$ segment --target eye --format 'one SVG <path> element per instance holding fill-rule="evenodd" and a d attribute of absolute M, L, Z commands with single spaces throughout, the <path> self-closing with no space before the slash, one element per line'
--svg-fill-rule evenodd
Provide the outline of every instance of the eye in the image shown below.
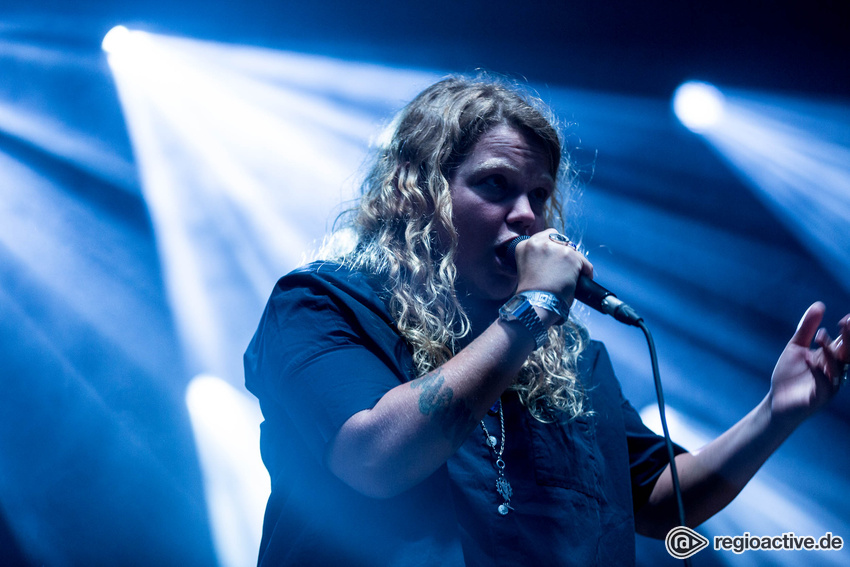
<path fill-rule="evenodd" d="M 545 203 L 550 197 L 550 192 L 545 188 L 542 187 L 534 189 L 531 193 L 531 198 L 541 203 Z"/>
<path fill-rule="evenodd" d="M 481 180 L 478 184 L 483 190 L 492 195 L 500 195 L 504 193 L 508 190 L 508 183 L 505 177 L 500 174 L 492 174 L 494 175 L 489 175 Z"/>

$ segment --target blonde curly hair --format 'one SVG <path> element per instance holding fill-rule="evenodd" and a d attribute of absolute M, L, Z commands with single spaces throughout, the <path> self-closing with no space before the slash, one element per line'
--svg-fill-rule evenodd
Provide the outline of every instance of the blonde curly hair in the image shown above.
<path fill-rule="evenodd" d="M 452 199 L 448 180 L 483 134 L 498 125 L 506 124 L 516 128 L 540 142 L 549 155 L 553 176 L 568 194 L 575 187 L 576 173 L 567 159 L 562 160 L 562 142 L 552 114 L 539 98 L 504 80 L 480 75 L 474 77 L 452 76 L 429 86 L 404 108 L 391 123 L 391 138 L 377 150 L 374 161 L 361 187 L 359 204 L 341 216 L 344 227 L 355 232 L 357 244 L 350 252 L 334 259 L 352 268 L 378 274 L 385 283 L 389 309 L 401 334 L 411 347 L 415 365 L 420 377 L 452 358 L 470 332 L 470 322 L 455 293 L 457 236 L 452 217 Z M 585 328 L 571 317 L 565 324 L 549 328 L 550 346 L 536 350 L 526 361 L 513 388 L 534 417 L 541 421 L 553 421 L 556 413 L 565 412 L 572 418 L 585 413 L 584 392 L 577 376 L 576 361 L 589 340 Z M 556 193 L 546 206 L 547 225 L 563 230 L 562 197 Z"/>

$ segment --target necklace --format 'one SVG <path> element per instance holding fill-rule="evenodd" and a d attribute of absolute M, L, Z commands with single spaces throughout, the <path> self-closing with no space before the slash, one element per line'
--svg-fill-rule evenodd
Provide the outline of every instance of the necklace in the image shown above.
<path fill-rule="evenodd" d="M 507 515 L 509 511 L 513 509 L 510 505 L 510 501 L 512 494 L 512 489 L 504 474 L 505 463 L 502 458 L 505 445 L 505 433 L 504 414 L 501 400 L 497 400 L 498 410 L 501 428 L 501 442 L 499 443 L 495 436 L 490 435 L 483 420 L 480 422 L 485 438 L 485 444 L 492 450 L 495 457 L 498 476 L 496 483 L 496 491 L 502 498 L 504 502 L 498 506 L 498 512 L 502 515 Z M 497 442 L 499 446 L 498 452 L 496 449 Z"/>

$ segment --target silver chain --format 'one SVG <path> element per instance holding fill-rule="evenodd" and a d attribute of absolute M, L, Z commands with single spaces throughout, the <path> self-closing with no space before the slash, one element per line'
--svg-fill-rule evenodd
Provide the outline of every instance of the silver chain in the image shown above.
<path fill-rule="evenodd" d="M 505 463 L 502 457 L 505 446 L 505 429 L 504 414 L 501 400 L 498 400 L 500 425 L 501 425 L 501 442 L 498 443 L 499 447 L 498 452 L 496 450 L 497 441 L 495 437 L 490 435 L 483 420 L 480 422 L 485 438 L 485 443 L 493 452 L 496 459 L 496 464 L 498 475 L 496 483 L 496 492 L 503 498 L 504 502 L 498 506 L 498 513 L 505 516 L 509 511 L 513 509 L 510 505 L 510 501 L 512 494 L 512 489 L 504 474 Z"/>

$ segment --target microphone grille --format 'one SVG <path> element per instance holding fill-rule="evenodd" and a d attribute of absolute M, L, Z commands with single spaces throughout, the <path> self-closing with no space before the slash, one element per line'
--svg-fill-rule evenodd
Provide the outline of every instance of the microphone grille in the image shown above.
<path fill-rule="evenodd" d="M 516 265 L 515 250 L 517 245 L 521 242 L 530 238 L 530 236 L 525 235 L 517 237 L 510 242 L 507 249 L 506 257 L 510 264 L 515 267 Z"/>

